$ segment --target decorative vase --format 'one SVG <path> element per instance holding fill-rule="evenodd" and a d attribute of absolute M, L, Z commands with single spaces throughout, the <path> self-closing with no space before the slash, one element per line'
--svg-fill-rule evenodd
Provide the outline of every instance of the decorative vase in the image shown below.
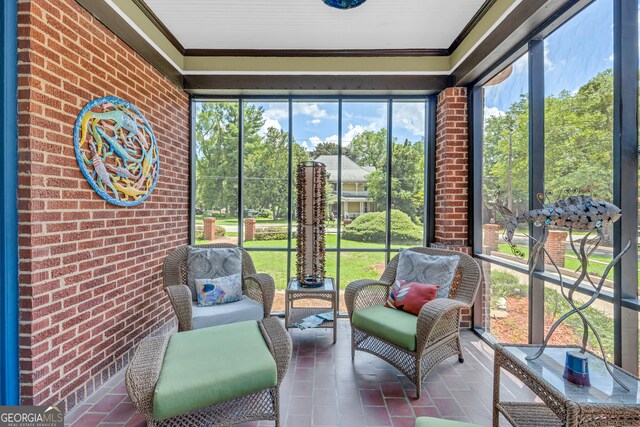
<path fill-rule="evenodd" d="M 566 357 L 563 377 L 570 382 L 580 386 L 590 386 L 588 363 L 588 356 L 584 353 L 572 351 L 566 351 Z"/>

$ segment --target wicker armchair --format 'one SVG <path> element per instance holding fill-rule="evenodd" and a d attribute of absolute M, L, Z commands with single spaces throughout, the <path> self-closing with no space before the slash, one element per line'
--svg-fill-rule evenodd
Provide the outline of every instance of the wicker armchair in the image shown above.
<path fill-rule="evenodd" d="M 192 303 L 193 297 L 191 291 L 187 285 L 187 248 L 190 246 L 186 245 L 178 248 L 169 255 L 164 262 L 163 275 L 163 286 L 168 295 L 179 323 L 179 331 L 193 330 L 193 310 Z M 275 284 L 273 278 L 267 274 L 257 273 L 249 253 L 242 248 L 242 282 L 243 294 L 262 305 L 263 309 L 263 318 L 269 318 L 275 293 Z M 201 248 L 234 248 L 238 246 L 230 244 L 219 243 L 196 245 Z"/>
<path fill-rule="evenodd" d="M 393 258 L 379 280 L 359 280 L 348 284 L 345 293 L 345 298 L 352 330 L 352 360 L 355 356 L 355 350 L 364 351 L 375 355 L 393 365 L 411 380 L 416 385 L 416 397 L 419 398 L 421 393 L 421 383 L 428 373 L 443 360 L 457 354 L 460 363 L 464 362 L 459 334 L 459 324 L 462 309 L 472 307 L 481 279 L 481 271 L 476 261 L 471 257 L 463 253 L 445 250 L 417 247 L 409 250 L 432 255 L 460 256 L 459 268 L 461 268 L 462 278 L 454 298 L 439 298 L 424 305 L 416 319 L 415 351 L 410 350 L 390 342 L 353 324 L 353 315 L 356 310 L 385 304 L 391 286 L 394 282 L 399 259 L 399 254 Z"/>

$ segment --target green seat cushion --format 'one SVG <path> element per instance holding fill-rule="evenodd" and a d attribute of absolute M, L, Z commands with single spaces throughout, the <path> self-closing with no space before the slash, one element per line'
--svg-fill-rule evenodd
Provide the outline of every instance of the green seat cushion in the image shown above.
<path fill-rule="evenodd" d="M 464 422 L 449 420 L 427 417 L 418 417 L 416 421 L 415 427 L 481 427 L 478 425 Z"/>
<path fill-rule="evenodd" d="M 154 395 L 153 406 L 153 415 L 156 420 L 162 420 L 260 391 L 275 386 L 277 382 L 277 369 L 276 364 L 266 344 L 256 321 L 247 321 L 183 332 L 172 335 L 168 343 Z"/>
<path fill-rule="evenodd" d="M 383 305 L 379 305 L 357 310 L 353 313 L 352 320 L 353 324 L 362 329 L 385 340 L 411 351 L 415 351 L 416 347 L 416 340 L 417 316 L 403 311 L 386 307 Z"/>

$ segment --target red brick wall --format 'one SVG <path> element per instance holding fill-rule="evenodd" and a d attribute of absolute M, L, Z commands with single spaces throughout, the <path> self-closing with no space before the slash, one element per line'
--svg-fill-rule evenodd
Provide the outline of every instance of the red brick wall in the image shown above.
<path fill-rule="evenodd" d="M 466 88 L 455 87 L 446 89 L 439 94 L 437 102 L 436 133 L 435 220 L 435 241 L 431 246 L 461 251 L 471 255 L 468 239 L 469 230 L 468 225 L 468 182 L 469 177 L 467 94 Z M 470 312 L 463 314 L 462 327 L 471 327 L 472 323 Z"/>
<path fill-rule="evenodd" d="M 161 263 L 171 249 L 188 241 L 188 96 L 164 77 L 72 0 L 21 0 L 19 6 L 19 175 L 20 327 L 21 393 L 23 404 L 63 404 L 68 410 L 126 364 L 133 348 L 145 335 L 172 326 L 173 318 L 168 301 L 162 290 Z M 157 187 L 147 201 L 133 208 L 122 208 L 107 203 L 93 191 L 80 172 L 74 154 L 72 135 L 77 114 L 89 100 L 108 95 L 114 95 L 133 102 L 151 124 L 159 145 L 161 171 Z"/>

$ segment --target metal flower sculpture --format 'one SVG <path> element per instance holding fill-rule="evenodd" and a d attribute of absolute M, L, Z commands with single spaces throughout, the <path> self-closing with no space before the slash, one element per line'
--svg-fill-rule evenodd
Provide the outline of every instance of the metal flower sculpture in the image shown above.
<path fill-rule="evenodd" d="M 580 354 L 585 354 L 590 329 L 596 339 L 608 372 L 623 388 L 628 389 L 614 374 L 606 360 L 606 354 L 599 335 L 594 326 L 582 312 L 598 298 L 607 277 L 613 267 L 631 247 L 630 240 L 625 247 L 606 267 L 597 284 L 592 279 L 587 269 L 590 257 L 604 240 L 604 230 L 621 217 L 621 210 L 616 206 L 608 202 L 593 200 L 590 196 L 579 195 L 560 200 L 555 203 L 542 204 L 542 208 L 515 215 L 506 207 L 499 207 L 506 219 L 504 238 L 517 256 L 525 256 L 512 241 L 517 225 L 524 223 L 531 223 L 536 227 L 543 227 L 539 241 L 529 236 L 534 242 L 529 259 L 530 274 L 532 272 L 541 254 L 545 254 L 559 276 L 561 293 L 572 308 L 563 315 L 551 326 L 540 348 L 534 355 L 527 357 L 528 360 L 534 360 L 540 357 L 558 326 L 572 315 L 577 314 L 581 319 L 583 326 L 583 336 Z M 571 285 L 566 286 L 561 271 L 545 247 L 549 232 L 549 226 L 568 228 L 571 248 L 581 264 L 576 273 L 579 273 Z M 577 305 L 573 298 L 576 290 L 586 280 L 593 290 L 593 294 L 587 302 Z M 578 248 L 573 234 L 573 230 L 588 232 L 577 240 Z M 544 195 L 538 194 L 538 200 L 544 200 Z M 592 237 L 593 231 L 597 234 Z"/>
<path fill-rule="evenodd" d="M 144 201 L 152 192 L 157 182 L 159 174 L 159 155 L 155 137 L 149 124 L 135 106 L 120 98 L 109 96 L 91 101 L 81 111 L 76 121 L 74 131 L 74 147 L 77 161 L 84 176 L 95 191 L 108 202 L 121 206 L 134 206 Z"/>
<path fill-rule="evenodd" d="M 339 9 L 349 9 L 354 8 L 363 4 L 367 0 L 323 0 L 326 5 Z"/>

